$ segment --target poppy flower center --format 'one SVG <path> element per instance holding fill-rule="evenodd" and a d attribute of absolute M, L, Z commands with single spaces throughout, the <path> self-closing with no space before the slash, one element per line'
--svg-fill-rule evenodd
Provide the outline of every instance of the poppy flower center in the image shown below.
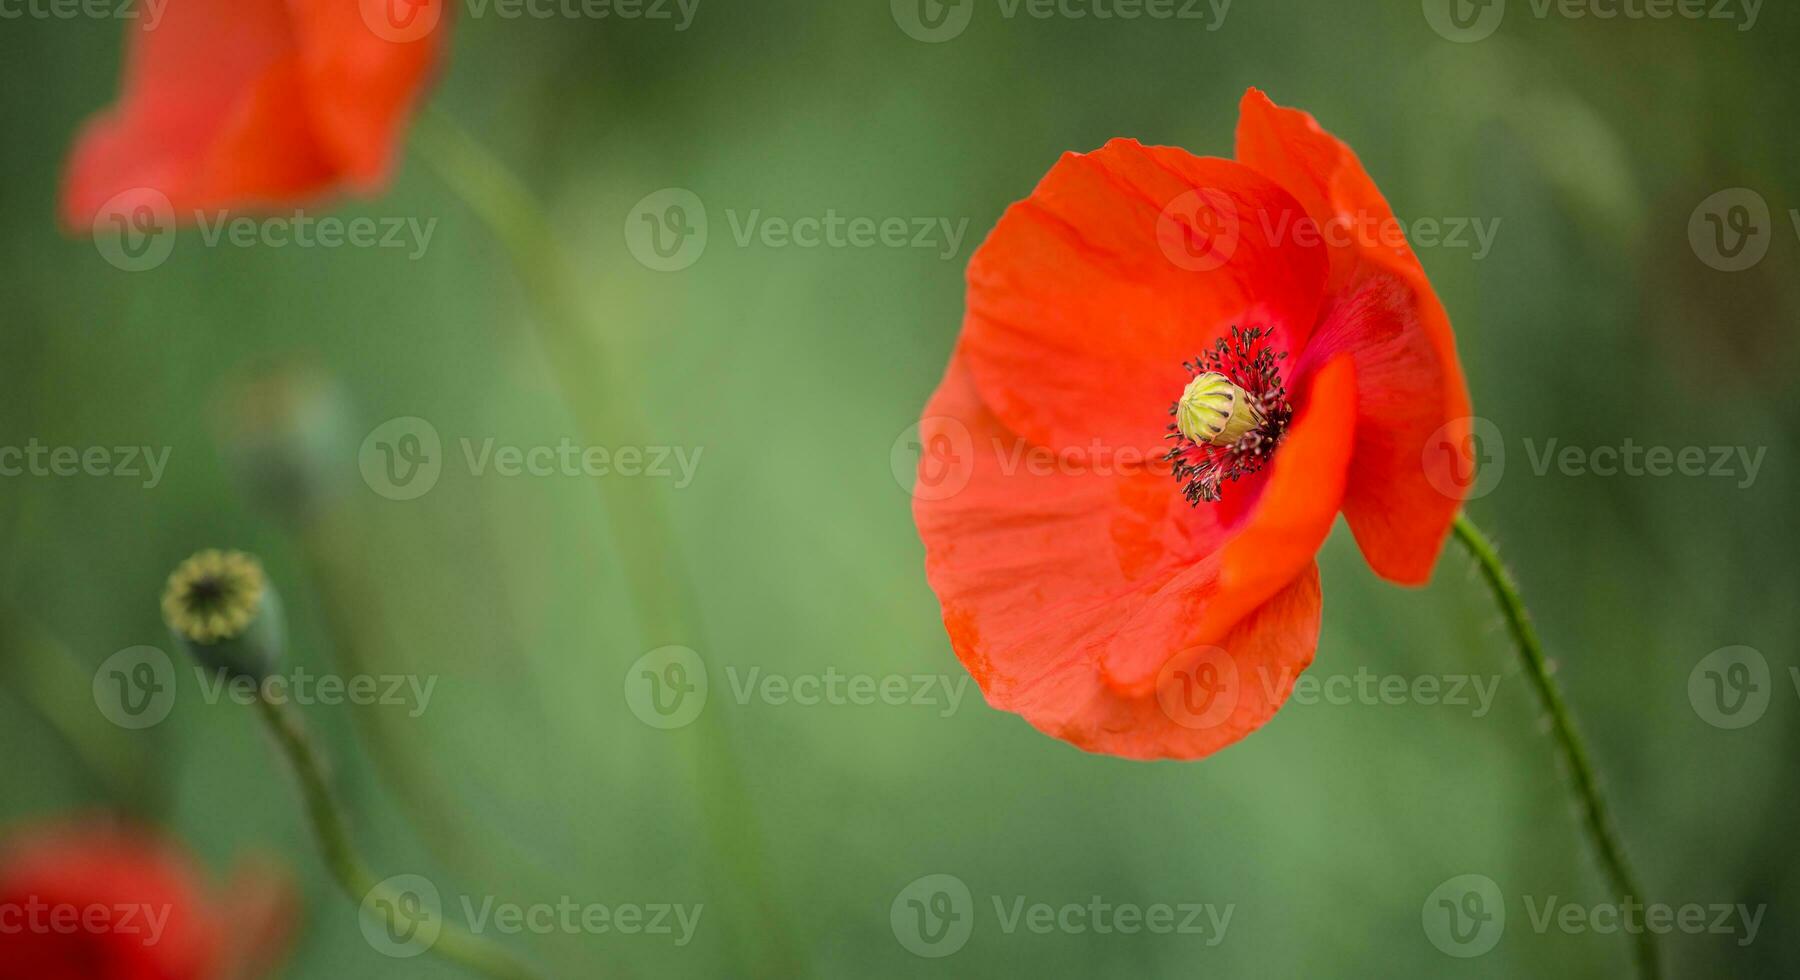
<path fill-rule="evenodd" d="M 1165 455 L 1190 505 L 1220 500 L 1223 484 L 1257 472 L 1271 459 L 1294 414 L 1277 366 L 1287 355 L 1268 346 L 1269 330 L 1258 326 L 1245 330 L 1233 325 L 1228 337 L 1219 338 L 1213 349 L 1182 365 L 1192 377 L 1169 412 L 1176 420 L 1169 424 L 1166 438 L 1176 443 Z"/>

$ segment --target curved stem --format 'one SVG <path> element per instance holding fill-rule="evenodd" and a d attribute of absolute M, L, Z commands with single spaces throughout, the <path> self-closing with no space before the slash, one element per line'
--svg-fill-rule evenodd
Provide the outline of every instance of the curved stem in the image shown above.
<path fill-rule="evenodd" d="M 1644 902 L 1646 895 L 1625 855 L 1587 747 L 1576 728 L 1550 667 L 1517 585 L 1501 561 L 1493 544 L 1466 516 L 1459 514 L 1454 525 L 1455 536 L 1476 560 L 1505 617 L 1526 673 L 1530 676 L 1545 709 L 1583 811 L 1586 828 L 1614 893 L 1625 901 Z M 1654 979 L 1661 973 L 1656 937 L 1647 929 L 1640 929 L 1635 939 L 1639 975 Z"/>
<path fill-rule="evenodd" d="M 259 689 L 256 706 L 299 780 L 309 819 L 328 871 L 352 902 L 363 903 L 372 894 L 392 890 L 367 867 L 353 847 L 344 814 L 328 783 L 321 756 L 292 707 L 263 698 Z M 538 975 L 501 947 L 444 921 L 438 922 L 439 933 L 430 946 L 430 951 L 475 973 L 501 980 L 537 980 Z M 397 916 L 410 916 L 409 905 L 394 893 L 382 906 Z"/>
<path fill-rule="evenodd" d="M 526 186 L 502 162 L 442 111 L 426 110 L 414 122 L 413 133 L 419 155 L 490 229 L 506 249 L 535 315 L 529 318 L 561 393 L 586 439 L 618 445 L 645 445 L 648 426 L 636 401 L 624 395 L 630 385 L 606 353 L 607 324 L 595 322 L 583 297 L 571 262 L 542 207 Z M 718 712 L 702 712 L 694 726 L 705 744 L 694 746 L 695 781 L 702 795 L 704 825 L 737 907 L 730 919 L 743 924 L 731 932 L 745 971 L 760 976 L 799 977 L 808 973 L 779 911 L 787 905 L 771 893 L 761 854 L 761 832 L 735 761 L 730 735 Z M 625 574 L 626 587 L 645 649 L 674 643 L 706 651 L 697 593 L 684 565 L 664 498 L 649 480 L 609 480 L 600 496 Z"/>

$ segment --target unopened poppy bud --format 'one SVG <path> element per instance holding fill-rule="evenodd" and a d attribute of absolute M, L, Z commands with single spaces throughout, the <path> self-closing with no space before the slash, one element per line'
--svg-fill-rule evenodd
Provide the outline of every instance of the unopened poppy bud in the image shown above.
<path fill-rule="evenodd" d="M 211 549 L 199 552 L 181 563 L 169 577 L 162 599 L 162 612 L 176 642 L 204 666 L 260 681 L 275 669 L 285 654 L 285 622 L 279 598 L 256 558 L 243 552 Z"/>
<path fill-rule="evenodd" d="M 1177 404 L 1176 419 L 1180 432 L 1195 443 L 1222 446 L 1234 445 L 1245 434 L 1261 426 L 1266 419 L 1245 389 L 1235 384 L 1221 373 L 1209 371 L 1198 375 L 1186 386 Z"/>
<path fill-rule="evenodd" d="M 344 493 L 348 470 L 343 461 L 354 456 L 354 435 L 349 400 L 335 378 L 304 362 L 253 368 L 228 387 L 220 401 L 218 431 L 222 454 L 252 501 L 287 524 L 303 524 L 326 509 Z"/>

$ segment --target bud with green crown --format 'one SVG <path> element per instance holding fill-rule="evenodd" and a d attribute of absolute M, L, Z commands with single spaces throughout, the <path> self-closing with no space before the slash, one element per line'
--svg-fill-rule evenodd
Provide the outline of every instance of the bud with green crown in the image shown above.
<path fill-rule="evenodd" d="M 163 616 L 177 643 L 204 666 L 260 681 L 274 671 L 285 655 L 285 622 L 280 599 L 256 558 L 243 552 L 212 549 L 199 552 L 182 562 L 169 577 L 162 599 Z"/>
<path fill-rule="evenodd" d="M 1247 433 L 1263 425 L 1266 420 L 1247 391 L 1230 381 L 1224 374 L 1209 371 L 1195 376 L 1185 388 L 1177 404 L 1176 419 L 1180 432 L 1195 443 L 1222 446 L 1232 446 Z"/>

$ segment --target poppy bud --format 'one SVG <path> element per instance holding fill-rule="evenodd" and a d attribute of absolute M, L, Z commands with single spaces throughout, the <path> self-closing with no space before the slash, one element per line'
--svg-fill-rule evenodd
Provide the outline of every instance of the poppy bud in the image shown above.
<path fill-rule="evenodd" d="M 243 552 L 208 549 L 185 559 L 169 577 L 162 599 L 162 612 L 176 643 L 204 666 L 261 681 L 278 666 L 285 652 L 285 623 L 280 600 L 256 558 Z"/>
<path fill-rule="evenodd" d="M 1186 386 L 1177 404 L 1177 426 L 1182 434 L 1197 444 L 1228 446 L 1235 444 L 1244 434 L 1261 426 L 1266 420 L 1246 390 L 1233 383 L 1223 374 L 1209 371 L 1198 375 Z"/>
<path fill-rule="evenodd" d="M 221 400 L 218 430 L 222 454 L 252 501 L 265 511 L 291 525 L 305 524 L 344 494 L 348 446 L 354 446 L 349 400 L 335 379 L 308 364 L 298 363 L 257 369 L 230 386 Z"/>

